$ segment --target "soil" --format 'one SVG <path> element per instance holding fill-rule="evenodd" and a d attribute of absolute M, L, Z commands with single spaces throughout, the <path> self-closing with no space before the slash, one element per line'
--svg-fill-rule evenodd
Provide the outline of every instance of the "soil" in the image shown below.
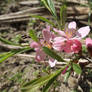
<path fill-rule="evenodd" d="M 0 92 L 21 92 L 21 85 L 25 82 L 32 80 L 34 78 L 39 77 L 45 75 L 45 74 L 42 70 L 47 67 L 47 66 L 39 64 L 39 63 L 34 62 L 34 60 L 33 58 L 29 58 L 23 57 L 14 56 L 1 63 L 0 64 Z M 30 43 L 32 41 L 30 37 L 29 36 L 28 32 L 32 27 L 37 30 L 37 34 L 38 36 L 40 35 L 40 31 L 38 30 L 42 30 L 45 26 L 47 24 L 42 21 L 38 20 L 36 20 L 36 23 L 34 19 L 30 21 L 15 22 L 7 23 L 0 24 L 0 28 L 3 28 L 1 29 L 0 30 L 0 36 L 12 41 L 16 43 Z M 52 89 L 48 92 L 92 92 L 92 70 L 89 72 L 84 69 L 84 73 L 80 76 L 82 77 L 71 75 L 68 81 L 68 83 L 64 83 L 64 75 L 59 76 L 58 81 L 57 79 L 58 84 L 56 88 L 55 89 L 51 88 Z M 0 0 L 0 15 L 5 14 L 7 14 L 19 11 L 20 10 L 26 9 L 27 8 L 31 6 L 22 6 L 18 4 L 19 1 L 23 1 L 21 0 Z M 0 48 L 0 53 L 4 52 L 9 51 L 9 50 L 2 48 Z M 29 52 L 26 52 L 26 53 L 31 55 L 35 54 L 34 50 Z M 14 40 L 18 37 L 20 37 L 18 41 Z M 51 71 L 57 70 L 56 69 L 56 68 L 51 69 Z M 41 89 L 36 92 L 40 92 Z M 73 90 L 76 89 L 76 91 Z"/>

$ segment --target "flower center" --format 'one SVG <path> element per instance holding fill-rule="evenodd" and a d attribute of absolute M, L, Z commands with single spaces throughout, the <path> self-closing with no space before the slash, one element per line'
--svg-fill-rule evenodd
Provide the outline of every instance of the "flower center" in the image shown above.
<path fill-rule="evenodd" d="M 52 48 L 52 44 L 45 41 L 44 41 L 43 45 L 51 49 Z"/>
<path fill-rule="evenodd" d="M 67 38 L 73 38 L 71 37 L 75 36 L 75 30 L 73 29 L 66 29 L 65 32 Z"/>

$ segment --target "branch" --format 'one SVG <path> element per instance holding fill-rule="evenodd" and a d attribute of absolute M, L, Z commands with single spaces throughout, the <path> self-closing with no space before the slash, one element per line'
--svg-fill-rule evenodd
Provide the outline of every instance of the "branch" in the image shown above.
<path fill-rule="evenodd" d="M 25 48 L 21 46 L 17 46 L 5 44 L 0 42 L 0 47 L 3 48 L 11 50 L 12 49 L 18 49 Z"/>
<path fill-rule="evenodd" d="M 35 55 L 22 54 L 16 54 L 15 56 L 19 57 L 23 57 L 28 59 L 33 58 L 35 58 Z M 56 66 L 61 66 L 67 64 L 67 62 L 58 62 L 57 61 Z M 80 58 L 79 63 L 84 63 L 88 62 L 88 60 L 82 59 L 81 60 Z M 42 63 L 49 64 L 48 61 L 41 61 L 38 63 Z M 69 62 L 71 60 L 69 59 L 63 59 Z"/>

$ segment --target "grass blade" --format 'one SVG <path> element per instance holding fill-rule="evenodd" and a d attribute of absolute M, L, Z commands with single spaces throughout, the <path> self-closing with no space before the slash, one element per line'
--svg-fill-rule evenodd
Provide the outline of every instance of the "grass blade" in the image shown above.
<path fill-rule="evenodd" d="M 33 89 L 36 89 L 43 85 L 49 81 L 53 79 L 58 75 L 61 74 L 61 70 L 63 69 L 60 69 L 56 71 L 56 72 L 46 76 L 36 79 L 35 79 L 28 83 L 23 85 L 22 90 L 21 88 L 22 92 L 33 92 Z"/>
<path fill-rule="evenodd" d="M 66 20 L 66 5 L 62 5 L 60 9 L 60 20 L 62 28 L 64 27 Z"/>
<path fill-rule="evenodd" d="M 19 49 L 17 50 L 13 50 L 6 53 L 0 55 L 0 63 L 1 63 L 10 57 L 11 57 L 16 54 L 21 53 L 27 51 L 31 49 L 30 47 L 26 47 L 26 48 Z"/>
<path fill-rule="evenodd" d="M 16 44 L 12 42 L 1 37 L 0 36 L 0 41 L 6 44 L 13 45 L 18 45 L 21 46 L 18 44 Z"/>

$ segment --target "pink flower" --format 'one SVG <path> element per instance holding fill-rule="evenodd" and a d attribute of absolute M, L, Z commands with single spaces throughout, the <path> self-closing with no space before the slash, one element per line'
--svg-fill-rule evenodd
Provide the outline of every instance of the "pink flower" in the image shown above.
<path fill-rule="evenodd" d="M 90 38 L 86 38 L 86 44 L 88 51 L 90 55 L 91 57 L 92 55 L 92 39 Z"/>
<path fill-rule="evenodd" d="M 54 38 L 53 47 L 55 50 L 59 51 L 63 51 L 63 50 L 67 53 L 72 53 L 70 52 L 77 53 L 81 50 L 82 45 L 81 47 L 81 42 L 79 40 L 87 36 L 90 31 L 90 30 L 89 26 L 83 27 L 76 31 L 76 22 L 72 21 L 74 22 L 70 22 L 68 25 L 68 28 L 65 28 L 65 31 L 58 30 L 54 28 L 54 31 L 58 33 L 58 36 Z"/>
<path fill-rule="evenodd" d="M 36 61 L 41 61 L 45 60 L 46 56 L 46 54 L 42 51 L 41 47 L 42 49 L 42 47 L 41 43 L 37 42 L 32 42 L 30 45 L 31 48 L 35 48 L 34 49 L 36 52 L 36 59 L 35 57 Z"/>
<path fill-rule="evenodd" d="M 61 36 L 67 39 L 80 39 L 85 37 L 89 34 L 90 30 L 89 26 L 82 27 L 76 31 L 76 22 L 72 21 L 74 22 L 70 22 L 68 25 L 68 29 L 66 26 L 65 31 L 58 30 L 54 28 L 54 31 L 58 33 L 59 35 L 60 36 Z"/>
<path fill-rule="evenodd" d="M 58 61 L 51 58 L 49 60 L 49 64 L 52 68 L 53 67 L 56 65 L 57 62 Z"/>
<path fill-rule="evenodd" d="M 42 30 L 43 39 L 39 39 L 41 40 L 38 42 L 32 42 L 30 45 L 30 46 L 32 49 L 33 47 L 36 52 L 36 59 L 35 57 L 36 61 L 45 61 L 47 55 L 43 52 L 42 47 L 45 46 L 49 48 L 52 48 L 52 40 L 55 36 L 54 33 L 53 34 L 50 30 L 50 26 L 47 26 L 47 28 Z M 50 66 L 53 67 L 55 66 L 56 60 L 54 60 L 51 58 L 50 57 L 49 62 Z M 54 61 L 55 61 L 55 62 L 54 63 Z"/>
<path fill-rule="evenodd" d="M 82 47 L 81 42 L 78 40 L 75 39 L 71 40 L 67 40 L 67 42 L 65 44 L 64 51 L 67 53 L 74 52 L 75 53 L 79 53 L 80 50 L 81 52 Z"/>
<path fill-rule="evenodd" d="M 81 42 L 80 41 L 76 39 L 71 39 L 73 40 L 62 41 L 61 39 L 61 42 L 59 41 L 53 43 L 53 48 L 58 51 L 65 51 L 67 53 L 72 53 L 70 52 L 77 53 L 80 51 L 81 51 L 82 47 Z"/>
<path fill-rule="evenodd" d="M 55 34 L 54 33 L 50 31 L 50 26 L 47 26 L 47 28 L 42 30 L 43 39 L 44 39 L 49 45 L 54 38 L 55 38 Z"/>

